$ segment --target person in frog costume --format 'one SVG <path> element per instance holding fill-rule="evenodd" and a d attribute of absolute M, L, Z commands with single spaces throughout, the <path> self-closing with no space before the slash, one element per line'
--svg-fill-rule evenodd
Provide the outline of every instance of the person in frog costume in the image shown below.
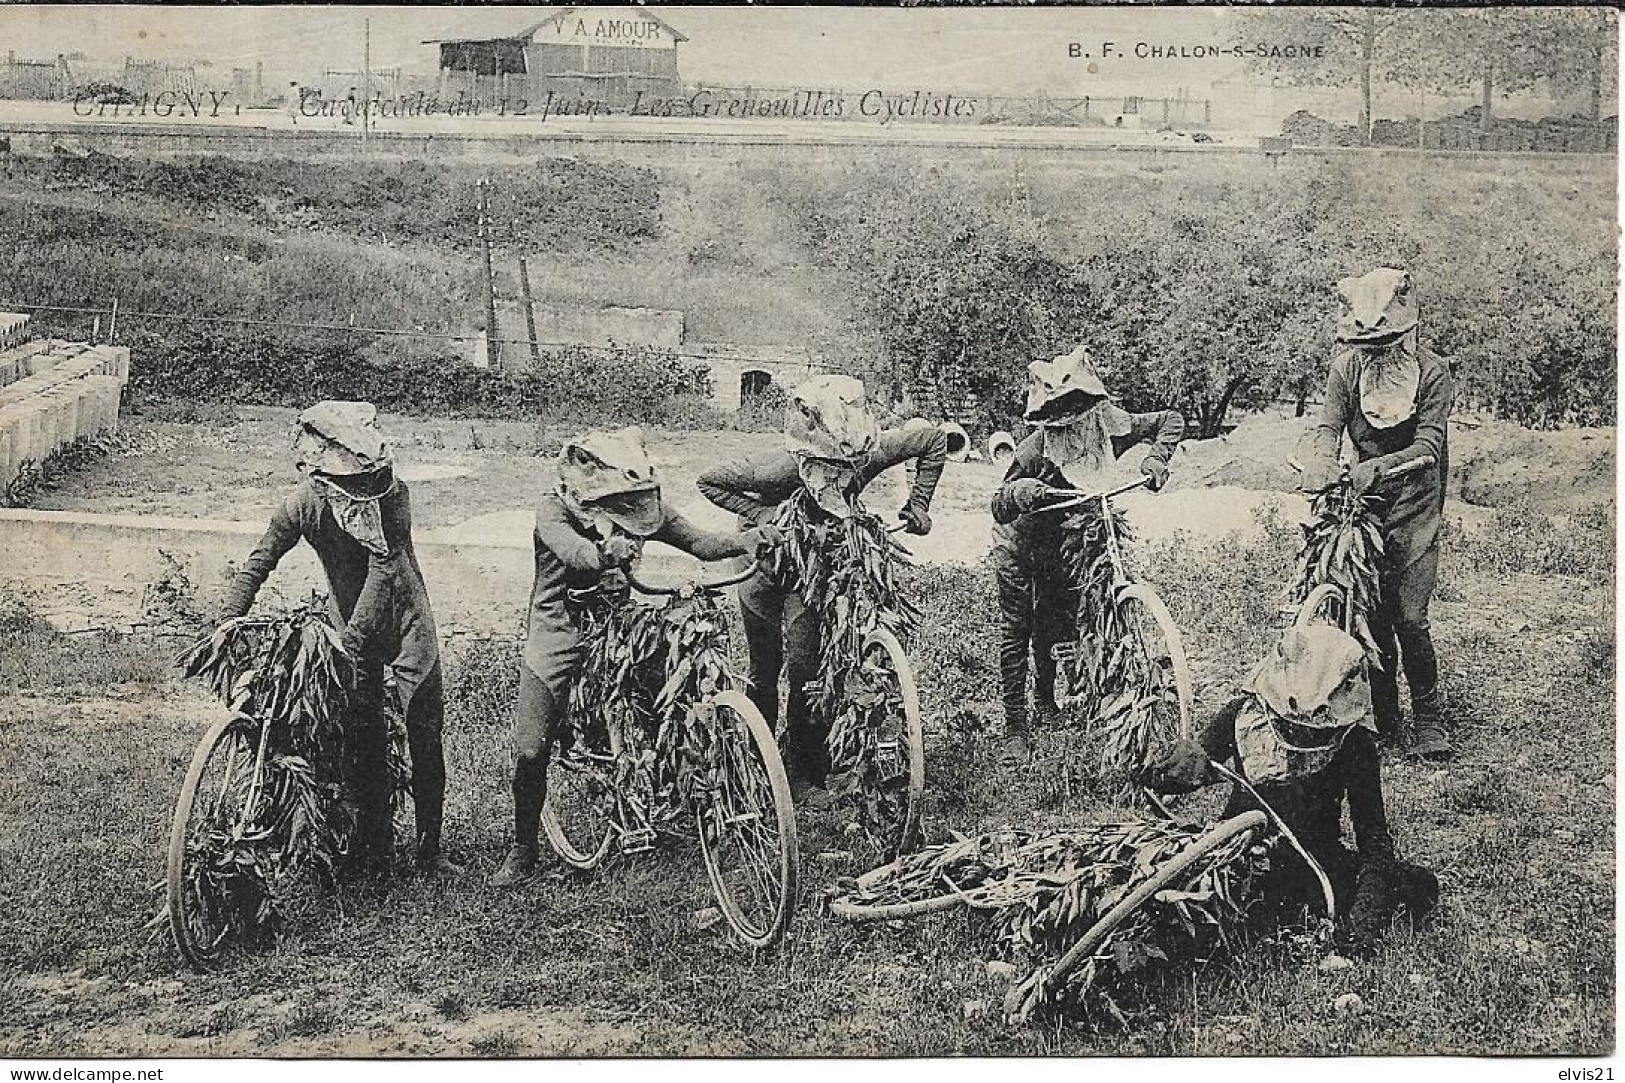
<path fill-rule="evenodd" d="M 387 762 L 386 669 L 391 671 L 408 735 L 417 836 L 416 857 L 419 868 L 432 875 L 454 875 L 461 871 L 441 854 L 445 773 L 442 740 L 444 709 L 439 644 L 429 598 L 413 545 L 409 487 L 394 474 L 392 453 L 376 422 L 376 408 L 365 402 L 322 401 L 298 416 L 294 446 L 296 466 L 306 477 L 275 510 L 263 539 L 232 578 L 221 607 L 223 618 L 243 617 L 278 562 L 303 538 L 315 552 L 325 573 L 343 648 L 356 660 L 356 687 L 352 690 L 350 728 L 353 755 L 352 772 L 358 806 L 357 840 L 350 858 L 356 866 L 386 872 L 393 842 Z"/>
<path fill-rule="evenodd" d="M 1063 357 L 1030 363 L 1025 419 L 1035 430 L 1020 443 L 990 506 L 994 522 L 992 558 L 1001 617 L 999 667 L 1006 732 L 1003 759 L 1018 763 L 1030 758 L 1030 720 L 1027 702 L 1028 651 L 1033 657 L 1034 708 L 1039 724 L 1053 727 L 1062 721 L 1054 697 L 1056 664 L 1051 648 L 1074 637 L 1080 599 L 1062 558 L 1062 516 L 1043 511 L 1060 496 L 1058 489 L 1104 490 L 1102 478 L 1113 462 L 1141 444 L 1150 444 L 1140 468 L 1153 492 L 1161 490 L 1168 477 L 1168 464 L 1183 435 L 1184 421 L 1176 410 L 1129 414 L 1114 403 L 1090 360 L 1086 346 L 1081 345 Z"/>
<path fill-rule="evenodd" d="M 742 527 L 769 521 L 781 503 L 805 488 L 826 515 L 843 519 L 852 515 L 853 500 L 884 471 L 901 464 L 912 463 L 909 494 L 900 515 L 909 533 L 922 536 L 931 530 L 930 505 L 947 459 L 947 437 L 938 427 L 881 430 L 869 407 L 863 382 L 851 376 L 821 375 L 806 380 L 792 391 L 785 412 L 784 448 L 720 464 L 698 478 L 698 488 L 712 503 L 738 515 Z M 749 652 L 753 698 L 771 725 L 778 722 L 780 672 L 787 675 L 785 767 L 802 796 L 816 806 L 822 798 L 806 790 L 824 790 L 831 767 L 827 726 L 814 720 L 806 685 L 816 677 L 822 633 L 817 614 L 805 606 L 795 590 L 782 588 L 763 570 L 740 587 L 739 596 Z"/>
<path fill-rule="evenodd" d="M 1394 917 L 1403 913 L 1418 921 L 1434 909 L 1440 888 L 1433 872 L 1398 859 L 1385 810 L 1370 684 L 1362 646 L 1344 631 L 1323 624 L 1289 628 L 1269 655 L 1256 666 L 1239 694 L 1213 715 L 1195 739 L 1183 739 L 1144 772 L 1141 781 L 1161 793 L 1185 793 L 1222 779 L 1211 763 L 1228 764 L 1252 785 L 1326 872 L 1337 901 L 1344 935 L 1354 947 L 1367 947 L 1381 937 Z M 1283 918 L 1321 900 L 1319 881 L 1305 864 L 1283 848 L 1259 888 L 1272 918 Z M 1259 807 L 1258 801 L 1239 786 L 1232 790 L 1225 818 Z M 1342 841 L 1342 816 L 1346 804 L 1358 849 L 1350 851 Z"/>
<path fill-rule="evenodd" d="M 1439 537 L 1448 475 L 1448 421 L 1454 398 L 1454 383 L 1444 360 L 1418 343 L 1419 310 L 1408 271 L 1386 267 L 1337 283 L 1343 307 L 1335 332 L 1339 347 L 1328 372 L 1323 411 L 1311 436 L 1311 451 L 1302 476 L 1302 488 L 1313 493 L 1337 482 L 1339 447 L 1346 432 L 1358 460 L 1349 474 L 1355 493 L 1367 495 L 1382 519 L 1384 549 L 1379 571 L 1379 601 L 1369 623 L 1380 653 L 1380 668 L 1371 676 L 1377 724 L 1384 737 L 1403 737 L 1396 672 L 1401 659 L 1411 697 L 1414 726 L 1412 753 L 1427 759 L 1444 760 L 1454 754 L 1444 724 L 1436 653 L 1430 630 L 1429 608 L 1437 577 Z M 1434 464 L 1397 477 L 1385 477 L 1391 468 L 1428 456 Z"/>
<path fill-rule="evenodd" d="M 658 541 L 708 562 L 761 551 L 777 543 L 779 533 L 769 525 L 731 534 L 700 530 L 664 501 L 656 469 L 649 457 L 641 428 L 631 428 L 591 432 L 567 442 L 559 454 L 557 486 L 538 503 L 534 524 L 534 580 L 527 607 L 525 642 L 514 721 L 515 767 L 513 778 L 514 843 L 490 884 L 508 888 L 532 879 L 536 873 L 540 816 L 546 797 L 548 762 L 564 726 L 572 683 L 582 664 L 583 649 L 577 613 L 572 611 L 571 596 L 595 589 L 624 592 L 628 586 L 624 569 L 638 559 L 645 541 Z"/>

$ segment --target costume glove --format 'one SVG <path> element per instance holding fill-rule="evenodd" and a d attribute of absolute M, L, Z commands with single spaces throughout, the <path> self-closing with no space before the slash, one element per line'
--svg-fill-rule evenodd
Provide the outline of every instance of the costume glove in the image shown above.
<path fill-rule="evenodd" d="M 912 535 L 928 535 L 932 527 L 932 521 L 926 507 L 912 501 L 900 511 L 900 517 L 906 525 L 905 530 Z"/>
<path fill-rule="evenodd" d="M 765 557 L 784 542 L 785 538 L 784 532 L 774 524 L 765 523 L 745 530 L 742 535 L 745 544 L 759 559 Z"/>
<path fill-rule="evenodd" d="M 636 540 L 619 534 L 615 534 L 599 543 L 598 547 L 606 567 L 618 567 L 627 565 L 637 558 L 641 550 L 641 545 Z"/>
<path fill-rule="evenodd" d="M 1377 458 L 1358 463 L 1350 469 L 1350 481 L 1353 492 L 1356 496 L 1363 496 L 1384 480 L 1386 464 L 1383 458 Z"/>
<path fill-rule="evenodd" d="M 1141 771 L 1138 781 L 1157 792 L 1171 794 L 1189 793 L 1213 781 L 1215 776 L 1206 752 L 1199 743 L 1186 737 L 1178 741 L 1161 760 Z"/>
<path fill-rule="evenodd" d="M 1020 512 L 1026 513 L 1052 500 L 1056 492 L 1053 487 L 1035 478 L 1022 478 L 1008 484 L 1006 491 L 1008 498 Z"/>

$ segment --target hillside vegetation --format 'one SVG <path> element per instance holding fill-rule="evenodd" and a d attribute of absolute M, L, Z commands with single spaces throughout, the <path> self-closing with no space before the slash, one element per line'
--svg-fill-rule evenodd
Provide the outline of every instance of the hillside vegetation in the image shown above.
<path fill-rule="evenodd" d="M 886 378 L 965 388 L 982 409 L 981 424 L 1004 427 L 1017 413 L 1028 361 L 1087 342 L 1130 407 L 1179 407 L 1204 435 L 1216 435 L 1232 407 L 1317 396 L 1332 347 L 1336 280 L 1386 264 L 1411 270 L 1420 300 L 1425 343 L 1452 360 L 1462 402 L 1530 426 L 1609 423 L 1614 415 L 1616 259 L 1613 173 L 1551 172 L 1509 161 L 1483 171 L 1447 161 L 1326 163 L 1303 160 L 1274 171 L 1256 163 L 1202 159 L 1193 164 L 1102 167 L 1097 170 L 988 171 L 967 166 L 875 167 L 855 175 L 802 181 L 781 202 L 821 258 L 840 270 L 886 347 L 881 369 Z"/>

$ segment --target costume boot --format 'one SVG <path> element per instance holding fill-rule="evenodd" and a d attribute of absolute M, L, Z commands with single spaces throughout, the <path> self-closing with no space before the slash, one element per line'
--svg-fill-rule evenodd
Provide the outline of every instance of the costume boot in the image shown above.
<path fill-rule="evenodd" d="M 499 888 L 513 887 L 533 879 L 536 874 L 539 822 L 546 795 L 546 759 L 539 756 L 520 756 L 517 760 L 512 788 L 515 808 L 515 842 L 500 868 L 489 880 L 491 886 Z"/>
<path fill-rule="evenodd" d="M 1000 743 L 999 754 L 1000 762 L 1007 764 L 1024 764 L 1030 761 L 1032 753 L 1029 737 L 1029 718 L 1026 704 L 1005 704 L 1005 733 Z"/>
<path fill-rule="evenodd" d="M 1426 760 L 1438 762 L 1452 759 L 1454 751 L 1443 723 L 1441 696 L 1436 688 L 1420 698 L 1413 695 L 1414 729 L 1414 740 L 1410 750 L 1412 754 Z"/>

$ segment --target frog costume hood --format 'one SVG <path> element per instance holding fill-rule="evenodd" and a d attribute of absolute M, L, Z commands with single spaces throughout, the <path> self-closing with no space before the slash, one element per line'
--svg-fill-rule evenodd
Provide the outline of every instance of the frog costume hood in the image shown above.
<path fill-rule="evenodd" d="M 301 413 L 297 419 L 294 446 L 297 467 L 305 474 L 347 477 L 371 473 L 392 465 L 392 455 L 386 440 L 376 424 L 376 409 L 371 403 L 327 400 L 318 403 Z"/>
<path fill-rule="evenodd" d="M 1044 454 L 1076 484 L 1082 484 L 1089 475 L 1103 472 L 1112 462 L 1111 438 L 1126 436 L 1132 427 L 1128 415 L 1113 402 L 1089 357 L 1086 346 L 1080 345 L 1070 352 L 1049 361 L 1037 360 L 1028 365 L 1029 381 L 1024 419 L 1044 430 Z"/>
<path fill-rule="evenodd" d="M 601 535 L 607 536 L 615 526 L 636 537 L 649 538 L 665 524 L 665 513 L 657 471 L 647 452 L 643 430 L 636 426 L 613 431 L 593 431 L 567 441 L 558 456 L 558 493 L 566 508 L 580 520 L 595 525 Z"/>
<path fill-rule="evenodd" d="M 1354 638 L 1330 625 L 1311 625 L 1289 628 L 1269 656 L 1260 662 L 1243 686 L 1252 698 L 1236 722 L 1236 742 L 1248 777 L 1255 781 L 1273 782 L 1305 777 L 1325 768 L 1341 747 L 1345 737 L 1356 725 L 1375 731 L 1364 650 Z"/>
<path fill-rule="evenodd" d="M 376 423 L 376 407 L 366 402 L 323 400 L 301 413 L 297 421 L 294 448 L 296 467 L 317 486 L 340 528 L 376 556 L 390 555 L 384 531 L 381 503 L 395 488 L 392 451 Z"/>
<path fill-rule="evenodd" d="M 1420 315 L 1408 271 L 1382 266 L 1362 276 L 1345 278 L 1336 283 L 1342 307 L 1337 326 L 1337 341 L 1361 350 L 1360 400 L 1362 412 L 1373 428 L 1390 428 L 1413 417 L 1421 370 L 1417 355 L 1417 331 Z"/>
<path fill-rule="evenodd" d="M 785 447 L 796 459 L 803 484 L 822 508 L 838 518 L 847 518 L 852 513 L 848 495 L 856 480 L 858 463 L 873 450 L 879 439 L 879 425 L 868 407 L 864 385 L 858 378 L 843 375 L 818 375 L 803 382 L 792 391 L 785 412 Z"/>

